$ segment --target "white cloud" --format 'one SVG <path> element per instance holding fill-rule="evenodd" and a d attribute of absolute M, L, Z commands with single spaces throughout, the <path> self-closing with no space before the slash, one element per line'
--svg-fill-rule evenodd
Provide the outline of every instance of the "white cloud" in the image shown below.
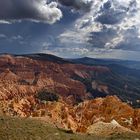
<path fill-rule="evenodd" d="M 22 40 L 24 38 L 20 35 L 16 35 L 18 36 L 13 36 L 9 39 L 14 40 Z"/>
<path fill-rule="evenodd" d="M 0 24 L 11 24 L 11 22 L 4 20 L 0 20 Z"/>
<path fill-rule="evenodd" d="M 89 50 L 85 48 L 77 47 L 70 47 L 72 48 L 64 47 L 66 48 L 62 47 L 57 47 L 59 48 L 54 48 L 51 50 L 47 49 L 49 50 L 46 50 L 47 54 L 49 52 L 50 53 L 51 52 L 56 55 L 59 56 L 64 57 L 68 57 L 66 58 L 71 57 L 76 57 L 74 56 L 78 57 L 85 56 L 89 53 Z"/>
<path fill-rule="evenodd" d="M 109 41 L 111 42 L 107 42 L 105 45 L 105 48 L 108 49 L 112 49 L 117 48 L 118 44 L 124 41 L 125 40 L 123 35 L 122 34 L 118 35 L 117 37 L 115 37 L 111 40 Z"/>
<path fill-rule="evenodd" d="M 8 37 L 4 34 L 0 34 L 0 38 L 6 38 Z"/>

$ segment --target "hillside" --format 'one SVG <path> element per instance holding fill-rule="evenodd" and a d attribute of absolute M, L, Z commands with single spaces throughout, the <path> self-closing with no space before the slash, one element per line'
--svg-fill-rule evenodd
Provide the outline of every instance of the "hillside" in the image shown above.
<path fill-rule="evenodd" d="M 121 66 L 114 67 L 117 65 L 104 66 L 98 65 L 94 66 L 90 66 L 81 64 L 75 64 L 68 61 L 67 60 L 50 55 L 41 54 L 25 55 L 10 55 L 6 54 L 0 56 L 0 114 L 8 116 L 29 117 L 37 118 L 38 120 L 42 120 L 48 123 L 56 124 L 56 126 L 74 132 L 87 133 L 88 128 L 95 124 L 99 122 L 110 123 L 114 120 L 123 128 L 128 132 L 133 131 L 131 133 L 140 132 L 140 109 L 137 108 L 140 106 L 140 87 L 139 70 L 132 69 Z M 123 134 L 124 133 L 123 129 L 119 134 Z"/>
<path fill-rule="evenodd" d="M 11 118 L 2 116 L 0 116 L 0 139 L 3 140 L 10 140 L 8 139 L 15 140 L 27 140 L 31 139 L 36 140 L 52 140 L 50 139 L 57 140 L 96 140 L 117 140 L 121 138 L 122 138 L 126 140 L 133 140 L 140 137 L 138 134 L 131 134 L 127 133 L 122 135 L 116 135 L 108 137 L 102 137 L 90 135 L 78 134 L 73 134 L 63 130 L 64 129 L 59 129 L 55 127 L 48 124 L 45 124 L 42 122 L 30 119 Z"/>
<path fill-rule="evenodd" d="M 15 118 L 3 117 L 5 116 L 1 117 L 0 118 L 0 139 L 3 140 L 11 140 L 9 139 L 16 140 L 27 140 L 31 139 L 38 140 L 46 140 L 50 139 L 57 140 L 72 140 L 72 139 L 76 140 L 80 140 L 85 139 L 90 140 L 94 138 L 95 140 L 98 139 L 97 137 L 84 135 L 72 134 L 66 132 L 62 130 L 58 129 L 54 126 L 48 125 L 50 124 L 45 124 L 45 123 L 30 119 L 25 119 Z"/>

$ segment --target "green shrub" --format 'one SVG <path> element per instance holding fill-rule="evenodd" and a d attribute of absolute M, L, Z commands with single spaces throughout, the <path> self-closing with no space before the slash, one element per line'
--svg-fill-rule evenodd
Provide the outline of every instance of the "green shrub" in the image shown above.
<path fill-rule="evenodd" d="M 59 97 L 56 93 L 50 92 L 46 90 L 42 90 L 40 91 L 39 91 L 35 97 L 41 101 L 58 101 Z"/>

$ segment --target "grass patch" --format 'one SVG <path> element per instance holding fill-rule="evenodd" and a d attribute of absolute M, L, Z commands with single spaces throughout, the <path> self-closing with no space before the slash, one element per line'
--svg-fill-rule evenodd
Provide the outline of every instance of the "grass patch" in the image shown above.
<path fill-rule="evenodd" d="M 48 124 L 42 122 L 27 118 L 27 119 L 18 118 L 14 118 L 10 117 L 0 116 L 0 140 L 118 140 L 122 138 L 124 139 L 122 140 L 134 140 L 134 138 L 138 138 L 138 136 L 128 136 L 130 135 L 124 136 L 116 135 L 112 137 L 108 138 L 103 138 L 89 135 L 71 134 L 56 128 Z"/>

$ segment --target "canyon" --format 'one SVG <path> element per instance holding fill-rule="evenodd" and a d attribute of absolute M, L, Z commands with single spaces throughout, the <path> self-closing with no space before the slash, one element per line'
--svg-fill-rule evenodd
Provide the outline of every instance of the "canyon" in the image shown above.
<path fill-rule="evenodd" d="M 46 122 L 56 126 L 57 127 L 75 132 L 101 135 L 105 135 L 101 129 L 108 130 L 107 136 L 113 133 L 135 133 L 140 132 L 140 89 L 139 70 L 132 69 L 116 65 L 88 65 L 80 63 L 74 63 L 73 61 L 60 58 L 52 55 L 42 54 L 16 55 L 2 54 L 0 57 L 0 114 L 15 117 L 28 117 Z M 124 72 L 119 71 L 123 69 Z"/>

